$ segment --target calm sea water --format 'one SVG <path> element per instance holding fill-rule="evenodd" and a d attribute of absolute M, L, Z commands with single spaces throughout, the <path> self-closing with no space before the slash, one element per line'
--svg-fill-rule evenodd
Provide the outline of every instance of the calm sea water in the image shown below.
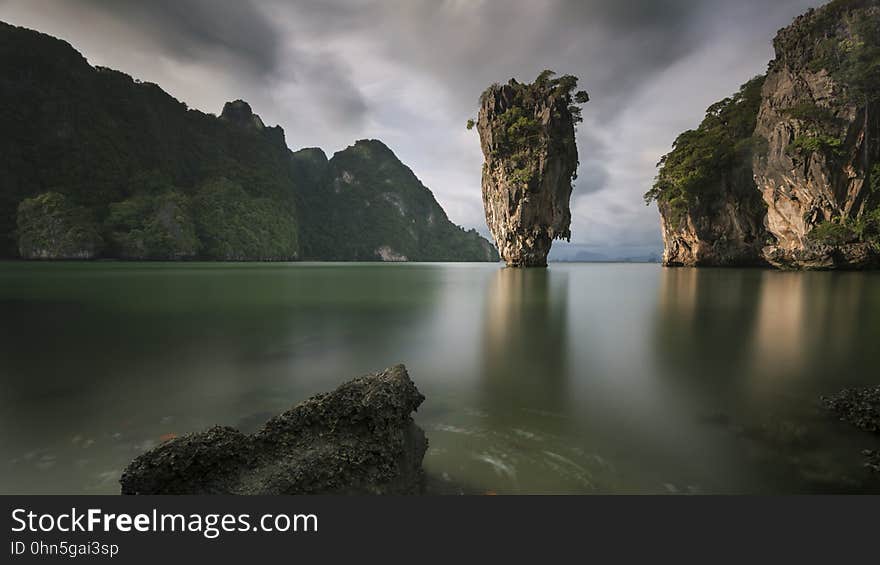
<path fill-rule="evenodd" d="M 785 273 L 756 270 L 667 270 L 654 265 L 554 265 L 548 270 L 509 270 L 496 265 L 344 264 L 0 263 L 0 493 L 117 493 L 120 471 L 131 459 L 166 438 L 223 423 L 253 432 L 267 419 L 315 393 L 330 389 L 350 378 L 403 361 L 427 399 L 416 418 L 431 440 L 425 463 L 432 493 L 773 493 L 879 491 L 862 465 L 861 450 L 880 448 L 877 439 L 833 420 L 817 405 L 820 395 L 880 380 L 880 275 L 868 273 Z"/>

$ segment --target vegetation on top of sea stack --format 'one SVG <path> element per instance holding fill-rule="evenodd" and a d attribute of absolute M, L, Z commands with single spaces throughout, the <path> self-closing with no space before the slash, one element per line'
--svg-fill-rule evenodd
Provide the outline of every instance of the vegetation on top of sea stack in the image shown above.
<path fill-rule="evenodd" d="M 491 145 L 492 157 L 513 163 L 512 179 L 525 184 L 533 179 L 537 168 L 532 155 L 545 148 L 548 143 L 572 144 L 568 136 L 548 137 L 542 129 L 542 110 L 554 105 L 551 101 L 559 99 L 561 103 L 555 105 L 554 112 L 559 113 L 562 106 L 570 114 L 573 125 L 583 122 L 580 105 L 589 102 L 589 94 L 585 91 L 577 91 L 578 78 L 572 75 L 555 76 L 555 72 L 549 69 L 541 72 L 533 83 L 527 84 L 512 80 L 505 86 L 511 87 L 505 110 L 493 118 L 499 122 L 493 129 L 493 139 Z M 480 96 L 481 104 L 503 87 L 495 83 Z M 478 123 L 473 119 L 469 119 L 466 125 L 467 129 L 473 129 Z M 576 176 L 576 170 L 572 175 L 572 181 Z"/>
<path fill-rule="evenodd" d="M 709 107 L 703 121 L 697 129 L 684 132 L 675 141 L 671 152 L 663 156 L 658 164 L 659 171 L 652 189 L 645 194 L 646 204 L 656 201 L 668 204 L 672 215 L 666 218 L 671 224 L 678 224 L 691 206 L 705 200 L 717 197 L 721 185 L 720 180 L 732 171 L 750 169 L 753 152 L 764 146 L 761 139 L 753 137 L 761 100 L 761 92 L 765 77 L 759 76 L 744 84 L 736 94 Z"/>

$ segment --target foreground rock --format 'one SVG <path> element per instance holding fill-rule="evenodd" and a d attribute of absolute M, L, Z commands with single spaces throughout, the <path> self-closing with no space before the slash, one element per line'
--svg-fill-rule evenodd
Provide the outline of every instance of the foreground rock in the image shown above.
<path fill-rule="evenodd" d="M 399 365 L 377 373 L 354 379 L 330 393 L 317 395 L 266 423 L 260 431 L 248 436 L 228 427 L 215 427 L 205 432 L 174 439 L 138 457 L 127 468 L 121 478 L 122 494 L 238 494 L 261 495 L 290 494 L 418 494 L 425 488 L 421 463 L 428 444 L 423 431 L 416 426 L 411 416 L 424 399 L 410 379 L 404 366 Z"/>
<path fill-rule="evenodd" d="M 578 104 L 588 101 L 586 92 L 574 92 L 578 79 L 569 75 L 553 80 L 551 71 L 545 71 L 531 84 L 522 84 L 513 79 L 505 85 L 493 85 L 482 94 L 478 121 L 468 125 L 477 127 L 485 160 L 482 179 L 482 192 L 487 222 L 501 256 L 511 267 L 545 267 L 552 242 L 556 239 L 571 240 L 569 203 L 578 162 L 578 154 L 575 139 L 575 124 L 581 121 Z"/>

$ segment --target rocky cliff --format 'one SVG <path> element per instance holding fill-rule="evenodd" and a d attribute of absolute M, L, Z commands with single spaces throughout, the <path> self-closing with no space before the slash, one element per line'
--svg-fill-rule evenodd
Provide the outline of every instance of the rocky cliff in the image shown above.
<path fill-rule="evenodd" d="M 709 107 L 704 120 L 696 130 L 687 131 L 678 137 L 671 152 L 661 159 L 659 172 L 654 187 L 646 196 L 648 202 L 656 200 L 661 214 L 661 226 L 665 246 L 663 263 L 668 266 L 747 266 L 763 264 L 762 250 L 767 236 L 763 223 L 765 209 L 752 176 L 751 160 L 755 145 L 753 137 L 764 78 L 759 76 L 743 86 L 737 94 Z"/>
<path fill-rule="evenodd" d="M 382 143 L 359 143 L 329 163 L 321 150 L 289 151 L 282 128 L 268 126 L 242 99 L 227 103 L 218 117 L 189 109 L 153 84 L 141 82 L 118 71 L 92 66 L 66 42 L 29 30 L 0 23 L 0 187 L 0 256 L 49 259 L 102 257 L 159 260 L 203 259 L 212 260 L 400 260 L 497 261 L 493 246 L 474 232 L 466 232 L 451 223 L 428 189 Z M 335 163 L 358 161 L 342 170 Z"/>
<path fill-rule="evenodd" d="M 781 31 L 775 39 L 776 58 L 770 65 L 755 133 L 767 141 L 767 150 L 754 157 L 755 180 L 768 209 L 766 224 L 775 241 L 764 250 L 768 260 L 776 266 L 800 268 L 862 268 L 878 263 L 880 184 L 878 120 L 880 93 L 880 4 L 877 0 L 837 1 L 799 17 L 793 25 Z"/>
<path fill-rule="evenodd" d="M 765 78 L 753 80 L 736 95 L 711 107 L 699 129 L 680 135 L 672 152 L 662 159 L 656 184 L 645 198 L 658 201 L 665 243 L 664 264 L 671 266 L 770 264 L 779 268 L 820 269 L 876 267 L 880 261 L 880 183 L 878 102 L 880 98 L 880 0 L 836 0 L 821 8 L 808 12 L 778 34 L 774 42 L 776 53 Z"/>
<path fill-rule="evenodd" d="M 487 222 L 501 256 L 509 266 L 536 267 L 545 266 L 552 242 L 556 239 L 570 240 L 570 198 L 578 164 L 578 154 L 575 139 L 575 126 L 580 120 L 579 104 L 589 100 L 585 92 L 574 92 L 578 80 L 570 75 L 554 79 L 551 71 L 545 71 L 531 84 L 522 84 L 513 79 L 505 85 L 492 85 L 481 95 L 478 121 L 468 123 L 477 127 L 485 160 L 482 176 L 482 192 Z"/>
<path fill-rule="evenodd" d="M 216 427 L 204 432 L 174 439 L 136 458 L 125 470 L 120 480 L 122 494 L 231 494 L 254 495 L 319 494 L 419 494 L 424 488 L 422 460 L 428 444 L 424 434 L 410 416 L 424 400 L 402 365 L 380 372 L 355 379 L 326 394 L 317 395 L 267 422 L 261 430 L 249 436 L 229 427 Z"/>

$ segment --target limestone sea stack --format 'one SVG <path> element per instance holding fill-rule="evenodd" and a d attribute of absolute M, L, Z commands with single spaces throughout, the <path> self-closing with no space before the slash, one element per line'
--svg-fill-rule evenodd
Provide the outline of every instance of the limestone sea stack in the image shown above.
<path fill-rule="evenodd" d="M 579 105 L 590 99 L 585 91 L 575 92 L 578 79 L 570 75 L 554 78 L 553 71 L 545 71 L 531 84 L 518 83 L 514 78 L 504 85 L 494 84 L 481 95 L 478 120 L 468 122 L 469 128 L 477 126 L 485 160 L 482 173 L 482 193 L 487 222 L 501 256 L 509 267 L 545 267 L 553 239 L 571 240 L 569 203 L 578 164 L 578 154 L 575 138 L 575 125 L 581 121 Z"/>
<path fill-rule="evenodd" d="M 404 366 L 398 365 L 377 373 L 357 378 L 342 385 L 333 392 L 317 395 L 269 421 L 254 435 L 245 435 L 230 427 L 215 427 L 203 432 L 174 439 L 138 457 L 125 470 L 120 480 L 122 494 L 232 494 L 255 495 L 304 494 L 420 494 L 424 488 L 422 460 L 428 445 L 424 433 L 410 417 L 424 399 L 411 380 Z"/>

